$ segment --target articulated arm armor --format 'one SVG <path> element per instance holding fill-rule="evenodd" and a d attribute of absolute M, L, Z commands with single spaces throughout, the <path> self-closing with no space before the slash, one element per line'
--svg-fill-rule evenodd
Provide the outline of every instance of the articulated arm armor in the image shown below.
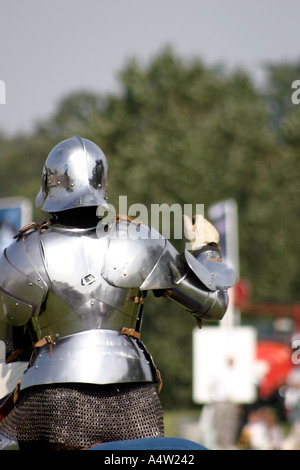
<path fill-rule="evenodd" d="M 181 255 L 177 252 L 170 242 L 163 238 L 154 230 L 142 225 L 135 227 L 131 222 L 131 238 L 127 237 L 128 231 L 128 226 L 116 225 L 112 231 L 104 265 L 102 275 L 110 284 L 121 287 L 128 287 L 139 286 L 141 291 L 158 290 L 165 296 L 175 301 L 191 312 L 197 317 L 214 321 L 222 319 L 226 311 L 228 302 L 227 289 L 234 285 L 236 278 L 234 272 L 224 264 L 217 249 L 210 249 L 203 251 L 196 258 L 189 252 L 185 250 Z M 124 253 L 124 239 L 127 239 L 126 250 Z"/>
<path fill-rule="evenodd" d="M 28 345 L 34 345 L 28 368 L 22 376 L 21 389 L 40 384 L 76 382 L 100 384 L 128 382 L 150 382 L 155 380 L 155 369 L 151 357 L 139 339 L 139 327 L 145 293 L 152 290 L 177 302 L 197 317 L 209 320 L 221 320 L 227 308 L 227 289 L 235 283 L 235 276 L 227 266 L 222 264 L 219 254 L 213 251 L 202 252 L 197 258 L 187 251 L 180 255 L 170 243 L 153 230 L 143 225 L 121 221 L 109 227 L 99 223 L 97 229 L 70 229 L 53 225 L 45 231 L 36 230 L 22 236 L 7 249 L 0 260 L 0 338 L 6 342 L 8 355 Z"/>

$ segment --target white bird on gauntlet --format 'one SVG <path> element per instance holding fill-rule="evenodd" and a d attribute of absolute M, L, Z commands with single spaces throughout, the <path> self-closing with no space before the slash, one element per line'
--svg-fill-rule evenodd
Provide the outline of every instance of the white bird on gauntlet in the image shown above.
<path fill-rule="evenodd" d="M 218 245 L 220 237 L 218 232 L 214 226 L 206 219 L 200 214 L 196 214 L 194 218 L 194 224 L 189 216 L 183 215 L 184 220 L 185 232 L 186 236 L 190 241 L 192 246 L 192 250 L 197 250 L 207 245 L 214 243 Z"/>

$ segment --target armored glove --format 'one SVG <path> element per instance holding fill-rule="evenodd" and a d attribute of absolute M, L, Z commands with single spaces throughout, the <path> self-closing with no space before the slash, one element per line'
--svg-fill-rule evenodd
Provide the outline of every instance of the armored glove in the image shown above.
<path fill-rule="evenodd" d="M 192 245 L 192 250 L 197 250 L 205 246 L 213 243 L 218 245 L 219 239 L 219 234 L 213 225 L 200 214 L 196 214 L 193 221 L 186 215 L 182 216 L 184 217 L 185 232 Z"/>

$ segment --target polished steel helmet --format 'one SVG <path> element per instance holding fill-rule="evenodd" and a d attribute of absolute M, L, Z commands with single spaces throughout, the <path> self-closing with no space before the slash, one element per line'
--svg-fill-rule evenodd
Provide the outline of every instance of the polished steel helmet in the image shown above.
<path fill-rule="evenodd" d="M 47 212 L 57 212 L 80 207 L 93 206 L 102 206 L 107 207 L 106 197 L 108 164 L 105 155 L 97 145 L 90 141 L 79 136 L 75 136 L 71 138 L 63 141 L 54 147 L 47 158 L 43 170 L 41 188 L 36 198 L 36 206 Z"/>

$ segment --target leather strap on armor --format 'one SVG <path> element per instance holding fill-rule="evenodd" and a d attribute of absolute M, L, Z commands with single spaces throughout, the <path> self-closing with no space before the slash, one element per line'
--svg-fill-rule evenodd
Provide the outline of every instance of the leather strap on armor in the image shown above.
<path fill-rule="evenodd" d="M 43 219 L 40 223 L 32 222 L 21 228 L 17 234 L 12 238 L 17 239 L 18 239 L 22 237 L 27 233 L 30 231 L 35 231 L 39 230 L 41 231 L 46 230 L 49 226 L 50 222 L 47 217 L 46 219 Z"/>
<path fill-rule="evenodd" d="M 23 349 L 17 349 L 17 350 L 11 353 L 6 360 L 6 364 L 9 364 L 11 362 L 20 355 L 23 351 Z"/>
<path fill-rule="evenodd" d="M 123 327 L 121 330 L 121 334 L 129 336 L 132 336 L 136 338 L 136 339 L 140 339 L 140 333 L 135 330 L 131 328 L 129 328 Z"/>
<path fill-rule="evenodd" d="M 43 338 L 34 344 L 34 347 L 39 348 L 47 344 L 49 344 L 50 348 L 50 357 L 52 354 L 52 347 L 56 345 L 55 341 L 54 340 L 60 336 L 57 333 L 56 335 L 50 334 L 51 335 L 47 335 Z"/>
<path fill-rule="evenodd" d="M 54 345 L 56 344 L 54 340 L 54 339 L 58 338 L 58 335 L 46 335 L 46 336 L 34 344 L 34 346 L 38 348 L 44 346 L 46 344 Z"/>
<path fill-rule="evenodd" d="M 0 421 L 2 421 L 10 412 L 14 407 L 18 401 L 19 399 L 21 380 L 19 380 L 15 388 L 4 400 L 1 404 L 0 407 Z"/>

